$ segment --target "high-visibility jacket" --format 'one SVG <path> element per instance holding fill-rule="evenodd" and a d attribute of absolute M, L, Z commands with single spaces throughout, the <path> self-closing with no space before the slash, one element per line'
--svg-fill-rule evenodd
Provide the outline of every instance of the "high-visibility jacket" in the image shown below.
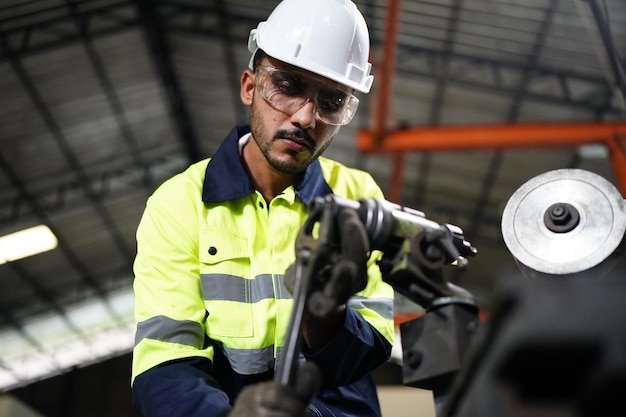
<path fill-rule="evenodd" d="M 293 302 L 282 281 L 285 270 L 295 259 L 295 239 L 307 215 L 307 205 L 313 198 L 331 193 L 351 199 L 367 197 L 382 198 L 382 192 L 370 175 L 322 157 L 308 167 L 301 181 L 285 190 L 268 204 L 254 187 L 240 158 L 239 141 L 249 133 L 249 126 L 238 126 L 229 135 L 213 157 L 191 165 L 188 169 L 163 183 L 149 198 L 137 232 L 137 255 L 134 265 L 135 315 L 137 327 L 132 370 L 133 385 L 151 370 L 188 359 L 202 359 L 213 366 L 208 368 L 214 390 L 223 389 L 231 403 L 243 385 L 271 377 L 283 344 Z M 373 255 L 368 267 L 369 279 L 367 287 L 350 299 L 345 328 L 328 346 L 308 357 L 321 367 L 326 386 L 334 388 L 354 384 L 388 357 L 393 339 L 393 289 L 383 281 Z M 134 398 L 139 404 L 147 398 Z"/>

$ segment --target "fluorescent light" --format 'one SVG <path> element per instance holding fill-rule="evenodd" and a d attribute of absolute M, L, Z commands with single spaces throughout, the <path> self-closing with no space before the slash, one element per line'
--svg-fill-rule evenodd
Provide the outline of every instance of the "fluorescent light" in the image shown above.
<path fill-rule="evenodd" d="M 44 225 L 40 225 L 25 229 L 0 237 L 0 264 L 16 260 L 44 252 L 51 250 L 56 248 L 58 242 L 56 237 L 48 227 Z"/>

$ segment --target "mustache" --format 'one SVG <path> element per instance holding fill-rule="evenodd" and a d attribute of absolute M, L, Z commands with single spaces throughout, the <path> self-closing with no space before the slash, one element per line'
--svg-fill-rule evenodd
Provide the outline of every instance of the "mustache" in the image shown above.
<path fill-rule="evenodd" d="M 301 139 L 306 142 L 309 147 L 314 150 L 316 149 L 316 142 L 310 134 L 306 131 L 302 129 L 296 129 L 288 130 L 283 129 L 276 132 L 273 139 L 278 139 L 282 138 L 291 137 Z"/>

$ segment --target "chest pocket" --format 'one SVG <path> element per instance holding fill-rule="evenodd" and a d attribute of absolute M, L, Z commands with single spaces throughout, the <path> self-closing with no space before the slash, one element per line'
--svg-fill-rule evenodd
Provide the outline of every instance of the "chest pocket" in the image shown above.
<path fill-rule="evenodd" d="M 234 233 L 230 230 L 205 228 L 201 232 L 199 242 L 200 276 L 202 292 L 208 315 L 205 323 L 207 335 L 213 339 L 222 341 L 227 345 L 231 344 L 224 338 L 239 338 L 250 337 L 254 335 L 250 284 L 250 258 L 247 237 Z"/>

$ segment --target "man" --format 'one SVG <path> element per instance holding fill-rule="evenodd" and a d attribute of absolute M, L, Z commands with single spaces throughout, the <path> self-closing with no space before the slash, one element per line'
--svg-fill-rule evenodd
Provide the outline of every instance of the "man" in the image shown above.
<path fill-rule="evenodd" d="M 314 198 L 332 193 L 351 199 L 384 197 L 371 176 L 320 156 L 340 129 L 351 120 L 359 103 L 352 91 L 368 92 L 373 79 L 368 61 L 369 37 L 363 17 L 350 0 L 285 0 L 250 34 L 249 47 L 253 57 L 241 78 L 241 101 L 250 108 L 250 125 L 235 127 L 212 158 L 197 163 L 164 183 L 149 199 L 137 232 L 138 251 L 134 266 L 137 331 L 133 360 L 133 403 L 147 416 L 292 416 L 304 411 L 314 392 L 309 388 L 287 387 L 271 381 L 285 337 L 293 301 L 283 282 L 285 272 L 295 259 L 294 241 L 307 216 L 307 206 Z M 302 356 L 309 364 L 314 362 L 321 375 L 321 389 L 308 407 L 311 416 L 380 416 L 380 410 L 370 372 L 389 358 L 393 337 L 392 288 L 382 281 L 374 252 L 368 261 L 366 235 L 354 229 L 343 243 L 345 261 L 353 263 L 351 296 L 325 317 L 308 316 L 304 319 Z"/>

